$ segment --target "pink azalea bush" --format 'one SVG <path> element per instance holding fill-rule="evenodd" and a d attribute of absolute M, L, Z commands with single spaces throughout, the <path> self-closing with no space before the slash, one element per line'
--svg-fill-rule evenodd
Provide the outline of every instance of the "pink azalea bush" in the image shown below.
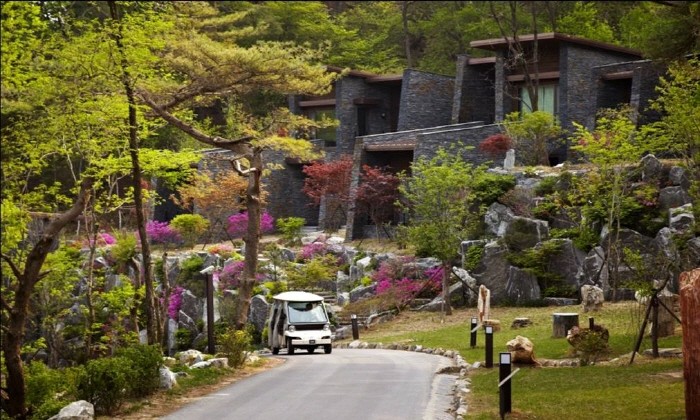
<path fill-rule="evenodd" d="M 242 212 L 229 216 L 227 231 L 233 238 L 242 237 L 247 232 L 248 220 L 248 216 L 247 212 Z M 261 215 L 260 226 L 261 233 L 269 233 L 274 231 L 274 218 L 265 212 Z"/>
<path fill-rule="evenodd" d="M 180 309 L 182 305 L 182 295 L 185 289 L 177 285 L 171 292 L 168 307 L 168 314 L 171 319 L 177 320 Z"/>
<path fill-rule="evenodd" d="M 376 292 L 377 296 L 383 296 L 392 300 L 396 306 L 404 305 L 414 298 L 423 295 L 431 297 L 436 295 L 441 289 L 441 285 L 443 269 L 440 267 L 434 267 L 421 272 L 407 263 L 411 262 L 411 257 L 405 257 L 401 259 L 388 260 L 381 264 L 379 268 L 373 273 L 372 278 L 376 283 Z"/>
<path fill-rule="evenodd" d="M 180 234 L 170 226 L 169 222 L 161 222 L 153 220 L 147 223 L 146 228 L 147 235 L 151 242 L 165 244 L 170 243 L 174 244 L 180 242 L 181 240 Z"/>
<path fill-rule="evenodd" d="M 237 261 L 233 263 L 225 266 L 219 274 L 219 290 L 232 289 L 239 287 L 240 282 L 243 277 L 244 265 L 244 261 Z M 264 277 L 260 274 L 256 274 L 256 281 L 260 282 Z"/>
<path fill-rule="evenodd" d="M 314 242 L 303 246 L 301 251 L 299 255 L 299 258 L 304 261 L 308 261 L 312 259 L 317 256 L 322 256 L 328 253 L 327 248 L 325 244 L 321 242 Z"/>

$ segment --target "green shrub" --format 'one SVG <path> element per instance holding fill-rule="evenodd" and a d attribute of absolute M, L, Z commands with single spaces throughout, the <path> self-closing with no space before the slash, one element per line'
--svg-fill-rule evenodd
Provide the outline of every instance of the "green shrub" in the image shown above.
<path fill-rule="evenodd" d="M 135 234 L 124 232 L 118 232 L 116 235 L 116 242 L 110 250 L 111 254 L 119 264 L 125 264 L 133 259 L 136 255 L 137 240 Z"/>
<path fill-rule="evenodd" d="M 170 226 L 180 234 L 184 241 L 186 246 L 193 247 L 200 235 L 202 235 L 209 227 L 209 221 L 202 216 L 197 214 L 182 214 L 177 216 L 170 222 Z"/>
<path fill-rule="evenodd" d="M 181 271 L 178 276 L 178 283 L 183 287 L 191 291 L 196 296 L 204 296 L 205 292 L 205 285 L 204 276 L 200 274 L 204 264 L 204 260 L 199 256 L 194 254 L 182 261 L 180 265 Z"/>
<path fill-rule="evenodd" d="M 150 394 L 157 390 L 159 386 L 159 369 L 162 365 L 162 359 L 163 355 L 159 345 L 143 345 L 137 344 L 124 348 L 118 349 L 115 355 L 119 357 L 123 357 L 131 361 L 134 372 L 134 380 L 131 385 L 131 391 L 133 396 L 142 396 Z"/>
<path fill-rule="evenodd" d="M 318 256 L 313 258 L 305 264 L 289 269 L 287 274 L 290 287 L 297 288 L 313 288 L 320 282 L 329 280 L 334 278 L 337 270 L 337 260 L 335 256 L 328 254 L 323 256 Z"/>
<path fill-rule="evenodd" d="M 31 419 L 44 419 L 49 418 L 58 413 L 60 409 L 77 399 L 77 389 L 82 367 L 61 369 L 52 369 L 48 367 L 42 362 L 35 361 L 26 365 L 25 373 L 26 389 L 26 402 L 32 413 Z"/>
<path fill-rule="evenodd" d="M 482 259 L 485 247 L 484 245 L 476 245 L 468 248 L 466 255 L 464 266 L 464 269 L 468 271 L 473 271 L 478 265 Z"/>
<path fill-rule="evenodd" d="M 136 374 L 129 359 L 122 357 L 93 359 L 86 364 L 84 372 L 81 376 L 78 387 L 78 397 L 93 404 L 96 412 L 112 415 L 123 403 L 131 393 L 131 388 L 135 381 Z"/>
<path fill-rule="evenodd" d="M 188 350 L 192 343 L 193 338 L 190 330 L 185 328 L 178 328 L 175 333 L 175 342 L 177 350 Z"/>
<path fill-rule="evenodd" d="M 305 224 L 305 219 L 298 217 L 288 217 L 286 218 L 280 218 L 276 220 L 276 225 L 282 236 L 286 244 L 290 246 L 301 244 L 301 235 L 302 229 Z"/>
<path fill-rule="evenodd" d="M 251 351 L 252 336 L 247 330 L 235 330 L 230 328 L 226 331 L 218 336 L 217 341 L 221 349 L 221 354 L 228 358 L 228 365 L 233 368 L 240 368 L 245 362 L 247 357 L 245 352 Z"/>

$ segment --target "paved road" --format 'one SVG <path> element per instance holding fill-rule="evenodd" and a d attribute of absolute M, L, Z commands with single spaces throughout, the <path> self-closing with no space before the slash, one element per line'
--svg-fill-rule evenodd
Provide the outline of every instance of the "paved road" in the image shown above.
<path fill-rule="evenodd" d="M 291 356 L 279 355 L 287 360 L 283 365 L 235 383 L 173 413 L 165 418 L 170 420 L 225 419 L 247 420 L 310 419 L 329 418 L 335 420 L 442 420 L 455 418 L 446 412 L 451 402 L 451 388 L 454 384 L 455 377 L 451 375 L 435 375 L 436 370 L 452 363 L 451 359 L 422 353 L 390 350 L 352 349 L 334 349 L 332 354 L 326 355 L 320 350 L 313 354 L 299 353 Z"/>

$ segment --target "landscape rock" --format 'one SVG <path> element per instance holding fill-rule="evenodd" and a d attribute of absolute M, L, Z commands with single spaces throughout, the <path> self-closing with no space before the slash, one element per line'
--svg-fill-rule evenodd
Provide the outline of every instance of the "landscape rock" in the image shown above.
<path fill-rule="evenodd" d="M 602 288 L 595 286 L 589 285 L 585 285 L 580 288 L 581 298 L 581 303 L 583 312 L 596 311 L 601 310 L 604 302 L 604 293 Z"/>
<path fill-rule="evenodd" d="M 176 375 L 167 367 L 164 366 L 159 369 L 160 388 L 168 390 L 173 388 L 173 387 L 177 386 L 177 382 Z"/>
<path fill-rule="evenodd" d="M 484 217 L 486 225 L 486 230 L 487 234 L 491 234 L 500 237 L 504 236 L 507 228 L 515 215 L 510 208 L 498 202 L 494 202 L 487 210 Z"/>
<path fill-rule="evenodd" d="M 262 332 L 265 326 L 267 319 L 269 311 L 270 305 L 267 301 L 265 297 L 261 295 L 256 295 L 252 297 L 249 309 L 249 318 L 248 322 L 255 326 L 255 327 L 258 332 Z"/>
<path fill-rule="evenodd" d="M 504 238 L 510 249 L 516 251 L 520 251 L 534 247 L 537 243 L 541 242 L 547 238 L 549 234 L 549 229 L 548 222 L 543 220 L 529 218 L 518 216 L 514 216 L 506 228 Z"/>
<path fill-rule="evenodd" d="M 80 400 L 71 403 L 61 409 L 58 414 L 50 418 L 49 420 L 93 420 L 95 415 L 94 405 L 84 400 Z"/>
<path fill-rule="evenodd" d="M 506 343 L 507 349 L 511 353 L 512 363 L 529 364 L 538 364 L 534 354 L 534 344 L 527 338 L 519 335 Z"/>
<path fill-rule="evenodd" d="M 506 297 L 506 289 L 508 276 L 511 266 L 506 257 L 508 253 L 508 248 L 495 241 L 486 244 L 481 262 L 471 273 L 473 277 L 491 291 L 491 304 L 500 304 Z"/>
<path fill-rule="evenodd" d="M 677 186 L 672 186 L 661 189 L 659 193 L 659 207 L 664 210 L 683 206 L 691 202 L 691 198 L 687 191 L 683 187 Z"/>
<path fill-rule="evenodd" d="M 520 304 L 530 301 L 534 301 L 541 298 L 541 291 L 536 277 L 517 267 L 511 266 L 509 269 L 508 278 L 506 286 L 505 295 L 509 301 Z"/>

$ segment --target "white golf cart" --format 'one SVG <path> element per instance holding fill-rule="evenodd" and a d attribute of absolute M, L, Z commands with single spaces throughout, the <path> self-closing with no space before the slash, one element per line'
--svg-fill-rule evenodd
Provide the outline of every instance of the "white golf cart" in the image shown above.
<path fill-rule="evenodd" d="M 328 315 L 322 297 L 311 293 L 299 291 L 288 291 L 274 296 L 268 319 L 268 344 L 273 354 L 278 354 L 281 347 L 286 347 L 288 355 L 294 354 L 295 348 L 305 348 L 309 353 L 313 353 L 317 347 L 322 346 L 326 354 L 330 354 L 332 350 L 332 334 Z"/>

